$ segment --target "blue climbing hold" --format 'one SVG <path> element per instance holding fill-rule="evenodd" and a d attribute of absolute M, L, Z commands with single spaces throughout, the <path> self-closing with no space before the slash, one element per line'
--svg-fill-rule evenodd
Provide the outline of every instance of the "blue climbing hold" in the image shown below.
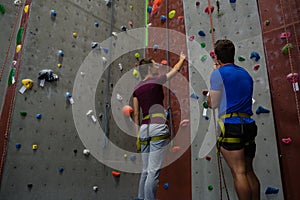
<path fill-rule="evenodd" d="M 198 32 L 198 35 L 203 37 L 206 36 L 205 32 L 201 30 Z"/>
<path fill-rule="evenodd" d="M 131 161 L 135 161 L 136 160 L 136 156 L 134 155 L 130 155 L 130 159 Z"/>
<path fill-rule="evenodd" d="M 162 14 L 160 18 L 162 22 L 165 22 L 167 18 L 165 18 L 167 17 L 163 15 Z"/>
<path fill-rule="evenodd" d="M 51 12 L 50 10 L 51 16 L 56 17 L 57 14 L 55 10 L 51 10 Z"/>
<path fill-rule="evenodd" d="M 149 13 L 153 12 L 152 11 L 152 7 L 150 6 L 148 6 L 147 11 Z"/>
<path fill-rule="evenodd" d="M 197 94 L 193 93 L 192 93 L 190 97 L 198 100 L 199 98 L 199 96 Z"/>
<path fill-rule="evenodd" d="M 107 49 L 109 48 L 103 48 L 103 51 L 107 54 L 109 50 Z"/>
<path fill-rule="evenodd" d="M 252 53 L 251 51 L 250 58 L 250 59 L 255 58 L 256 63 L 260 58 L 260 56 L 257 52 L 253 51 Z"/>
<path fill-rule="evenodd" d="M 18 143 L 14 146 L 18 149 L 22 148 L 21 147 L 21 144 L 19 143 Z"/>
<path fill-rule="evenodd" d="M 61 173 L 65 170 L 64 169 L 63 167 L 59 167 L 58 170 L 59 173 Z"/>
<path fill-rule="evenodd" d="M 68 99 L 72 97 L 72 94 L 70 92 L 66 92 L 65 97 Z"/>
<path fill-rule="evenodd" d="M 256 111 L 256 114 L 266 113 L 270 113 L 270 109 L 269 111 L 268 109 L 263 107 L 264 106 L 259 106 Z"/>
<path fill-rule="evenodd" d="M 42 115 L 40 114 L 36 114 L 36 119 L 41 119 L 42 117 Z"/>
<path fill-rule="evenodd" d="M 58 53 L 59 56 L 63 57 L 64 56 L 64 52 L 61 50 L 59 50 Z"/>
<path fill-rule="evenodd" d="M 232 3 L 236 3 L 236 0 L 229 0 L 231 4 Z"/>
<path fill-rule="evenodd" d="M 266 194 L 276 194 L 280 191 L 279 190 L 278 188 L 268 187 L 267 186 L 265 193 Z"/>
<path fill-rule="evenodd" d="M 95 27 L 99 27 L 99 23 L 97 22 L 95 22 L 94 25 Z"/>
<path fill-rule="evenodd" d="M 158 45 L 155 44 L 153 47 L 154 50 L 157 50 L 158 49 Z"/>
<path fill-rule="evenodd" d="M 164 189 L 168 189 L 169 187 L 169 183 L 166 183 L 163 185 Z"/>

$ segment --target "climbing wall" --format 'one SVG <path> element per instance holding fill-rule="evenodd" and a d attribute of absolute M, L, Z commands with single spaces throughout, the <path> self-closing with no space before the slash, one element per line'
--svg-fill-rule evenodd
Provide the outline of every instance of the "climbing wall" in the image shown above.
<path fill-rule="evenodd" d="M 299 102 L 300 97 L 299 92 L 293 89 L 293 83 L 287 79 L 287 75 L 291 73 L 300 73 L 300 54 L 299 50 L 300 30 L 300 8 L 299 1 L 295 0 L 283 1 L 278 0 L 276 1 L 258 1 L 260 8 L 260 15 L 264 45 L 267 58 L 268 71 L 273 107 L 275 124 L 276 124 L 277 136 L 282 173 L 283 184 L 284 188 L 285 199 L 295 200 L 300 198 L 300 193 L 297 186 L 299 174 L 299 169 L 300 165 L 298 152 L 299 152 L 300 129 Z M 286 45 L 290 44 L 294 47 L 288 52 Z"/>
<path fill-rule="evenodd" d="M 137 40 L 142 40 L 144 45 L 144 38 L 132 37 L 119 51 L 124 53 L 112 61 L 110 53 L 115 46 L 109 43 L 102 47 L 91 48 L 91 42 L 101 42 L 108 39 L 111 31 L 118 33 L 122 32 L 121 26 L 125 26 L 130 29 L 144 26 L 144 2 L 134 0 L 122 1 L 115 0 L 111 6 L 107 6 L 105 1 L 93 1 L 71 0 L 69 1 L 33 1 L 29 6 L 28 25 L 22 48 L 22 57 L 19 78 L 16 84 L 16 96 L 8 138 L 7 152 L 2 174 L 0 194 L 1 199 L 119 199 L 133 199 L 137 194 L 138 174 L 122 172 L 120 177 L 111 171 L 121 172 L 114 168 L 108 167 L 95 158 L 92 151 L 88 154 L 90 148 L 83 144 L 75 126 L 73 106 L 81 102 L 74 92 L 74 102 L 72 106 L 66 96 L 66 92 L 73 93 L 76 74 L 89 55 L 96 55 L 91 62 L 99 62 L 99 71 L 102 64 L 103 57 L 111 63 L 111 73 L 108 79 L 106 71 L 102 74 L 101 79 L 94 89 L 98 91 L 94 99 L 95 109 L 93 113 L 102 126 L 108 122 L 110 140 L 127 150 L 135 151 L 135 138 L 126 136 L 119 137 L 122 133 L 116 124 L 110 110 L 105 116 L 106 96 L 110 97 L 107 102 L 111 103 L 113 90 L 118 78 L 133 68 L 136 61 L 134 55 L 137 51 L 143 56 L 143 49 L 134 49 L 130 52 L 122 52 L 128 45 L 133 47 Z M 19 8 L 13 5 L 13 1 L 0 1 L 6 8 L 6 13 L 0 15 L 1 31 L 1 54 L 0 58 L 2 63 L 4 59 L 9 37 Z M 4 97 L 8 75 L 12 61 L 12 55 L 16 48 L 16 35 L 18 31 L 21 16 L 24 12 L 24 3 L 21 8 L 17 27 L 8 59 L 1 83 L 1 106 Z M 50 69 L 59 76 L 59 81 L 45 82 L 44 87 L 40 87 L 38 78 L 39 70 Z M 22 88 L 21 79 L 32 79 L 34 83 L 32 89 L 28 89 L 22 94 L 17 91 Z M 88 110 L 79 110 L 85 118 L 92 119 L 85 114 L 94 107 L 91 106 Z M 5 130 L 1 126 L 1 141 L 5 140 L 3 134 Z M 133 163 L 128 155 L 127 163 Z M 131 76 L 132 83 L 136 82 L 135 78 Z M 119 67 L 119 62 L 123 67 L 122 72 Z M 123 162 L 127 159 L 122 154 Z M 103 147 L 99 144 L 99 152 Z M 56 16 L 52 15 L 55 10 Z"/>
<path fill-rule="evenodd" d="M 219 16 L 217 16 L 217 7 L 214 0 L 212 4 L 215 8 L 212 14 L 216 40 L 226 38 L 232 40 L 236 46 L 236 63 L 246 69 L 252 76 L 254 80 L 254 95 L 255 103 L 253 104 L 254 118 L 257 122 L 259 130 L 256 141 L 257 145 L 257 153 L 254 163 L 254 167 L 261 183 L 261 199 L 283 199 L 283 192 L 281 182 L 281 177 L 279 163 L 279 157 L 277 147 L 269 85 L 267 73 L 268 74 L 264 52 L 258 9 L 256 1 L 236 1 L 236 3 L 231 3 L 228 1 L 220 1 L 220 9 Z M 209 88 L 209 76 L 212 70 L 213 62 L 209 55 L 212 48 L 209 14 L 204 10 L 208 5 L 207 1 L 184 1 L 186 30 L 187 31 L 189 58 L 191 90 L 195 94 L 191 100 L 191 134 L 197 134 L 195 139 L 192 144 L 192 193 L 193 199 L 220 199 L 219 180 L 215 145 L 215 134 L 213 126 L 212 113 L 209 111 L 208 116 L 202 115 L 203 108 L 201 104 L 206 99 L 201 92 Z M 230 172 L 223 158 L 222 160 L 224 169 L 225 178 L 231 199 L 237 199 L 234 188 Z M 260 106 L 262 106 L 271 112 L 255 114 L 256 109 Z M 280 190 L 277 194 L 265 194 L 267 187 Z M 256 61 L 250 58 L 255 52 L 260 55 L 260 59 Z M 224 185 L 222 189 L 223 197 L 226 198 Z M 194 109 L 198 105 L 201 109 L 201 111 Z"/>

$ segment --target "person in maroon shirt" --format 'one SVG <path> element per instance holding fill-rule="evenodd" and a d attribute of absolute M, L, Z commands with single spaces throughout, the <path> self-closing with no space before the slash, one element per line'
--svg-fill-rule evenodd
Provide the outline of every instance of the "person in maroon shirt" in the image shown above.
<path fill-rule="evenodd" d="M 134 118 L 136 129 L 136 133 L 138 138 L 137 145 L 141 147 L 143 166 L 139 186 L 138 198 L 135 200 L 155 200 L 159 176 L 165 150 L 168 143 L 169 133 L 168 127 L 166 123 L 166 119 L 163 104 L 164 95 L 163 90 L 163 84 L 174 76 L 175 76 L 177 72 L 181 70 L 186 56 L 181 52 L 179 61 L 167 74 L 159 75 L 159 68 L 156 62 L 152 59 L 142 59 L 139 64 L 139 72 L 142 80 L 135 86 L 133 96 Z M 140 107 L 142 112 L 142 120 L 140 123 Z M 183 127 L 189 120 L 185 120 L 181 124 Z"/>

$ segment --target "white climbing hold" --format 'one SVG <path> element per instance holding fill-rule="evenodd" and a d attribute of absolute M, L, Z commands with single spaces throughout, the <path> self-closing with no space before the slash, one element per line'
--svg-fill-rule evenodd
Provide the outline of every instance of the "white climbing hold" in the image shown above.
<path fill-rule="evenodd" d="M 100 46 L 98 42 L 91 42 L 91 48 L 94 49 L 100 49 Z"/>
<path fill-rule="evenodd" d="M 85 156 L 89 156 L 90 152 L 90 150 L 89 149 L 85 149 L 84 148 L 83 153 Z"/>
<path fill-rule="evenodd" d="M 22 5 L 22 1 L 20 0 L 15 0 L 14 3 L 15 6 L 19 6 Z"/>
<path fill-rule="evenodd" d="M 96 193 L 98 190 L 98 186 L 94 185 L 96 186 L 93 186 L 93 189 Z"/>
<path fill-rule="evenodd" d="M 96 123 L 97 121 L 97 120 L 93 113 L 93 110 L 90 110 L 85 114 L 90 117 L 93 122 Z"/>
<path fill-rule="evenodd" d="M 14 65 L 16 65 L 17 61 L 15 60 L 13 60 L 12 63 Z"/>
<path fill-rule="evenodd" d="M 107 6 L 109 6 L 111 4 L 111 0 L 104 0 Z"/>
<path fill-rule="evenodd" d="M 84 72 L 80 72 L 81 77 L 82 76 L 85 76 L 85 73 Z"/>
<path fill-rule="evenodd" d="M 253 97 L 252 100 L 252 104 L 255 104 L 256 101 Z"/>
<path fill-rule="evenodd" d="M 115 32 L 110 33 L 112 34 L 113 37 L 114 35 L 115 39 L 117 37 L 117 33 Z"/>
<path fill-rule="evenodd" d="M 206 108 L 204 108 L 203 111 L 202 115 L 203 117 L 207 117 L 207 113 L 208 109 Z"/>
<path fill-rule="evenodd" d="M 104 57 L 102 57 L 103 63 L 106 63 L 107 61 L 108 60 Z"/>
<path fill-rule="evenodd" d="M 122 71 L 123 69 L 122 64 L 120 63 L 117 65 L 119 66 L 119 70 Z"/>
<path fill-rule="evenodd" d="M 152 23 L 148 23 L 150 24 L 147 24 L 147 28 L 148 27 L 152 26 Z"/>
<path fill-rule="evenodd" d="M 122 101 L 123 99 L 123 97 L 119 94 L 117 92 L 117 98 L 116 96 L 117 100 Z"/>

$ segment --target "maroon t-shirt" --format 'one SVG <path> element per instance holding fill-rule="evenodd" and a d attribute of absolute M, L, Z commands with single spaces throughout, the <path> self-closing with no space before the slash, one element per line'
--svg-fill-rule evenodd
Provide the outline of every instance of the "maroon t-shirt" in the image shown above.
<path fill-rule="evenodd" d="M 133 97 L 137 97 L 140 106 L 142 110 L 143 116 L 144 117 L 149 114 L 158 113 L 164 113 L 163 100 L 164 99 L 163 86 L 162 86 L 166 81 L 166 75 L 159 75 L 161 76 L 156 76 L 149 78 L 144 81 L 140 81 L 135 87 L 134 90 Z M 160 123 L 165 123 L 165 119 L 158 117 L 154 118 L 152 118 L 151 121 L 147 120 L 142 120 L 142 124 L 155 123 L 162 124 Z"/>

